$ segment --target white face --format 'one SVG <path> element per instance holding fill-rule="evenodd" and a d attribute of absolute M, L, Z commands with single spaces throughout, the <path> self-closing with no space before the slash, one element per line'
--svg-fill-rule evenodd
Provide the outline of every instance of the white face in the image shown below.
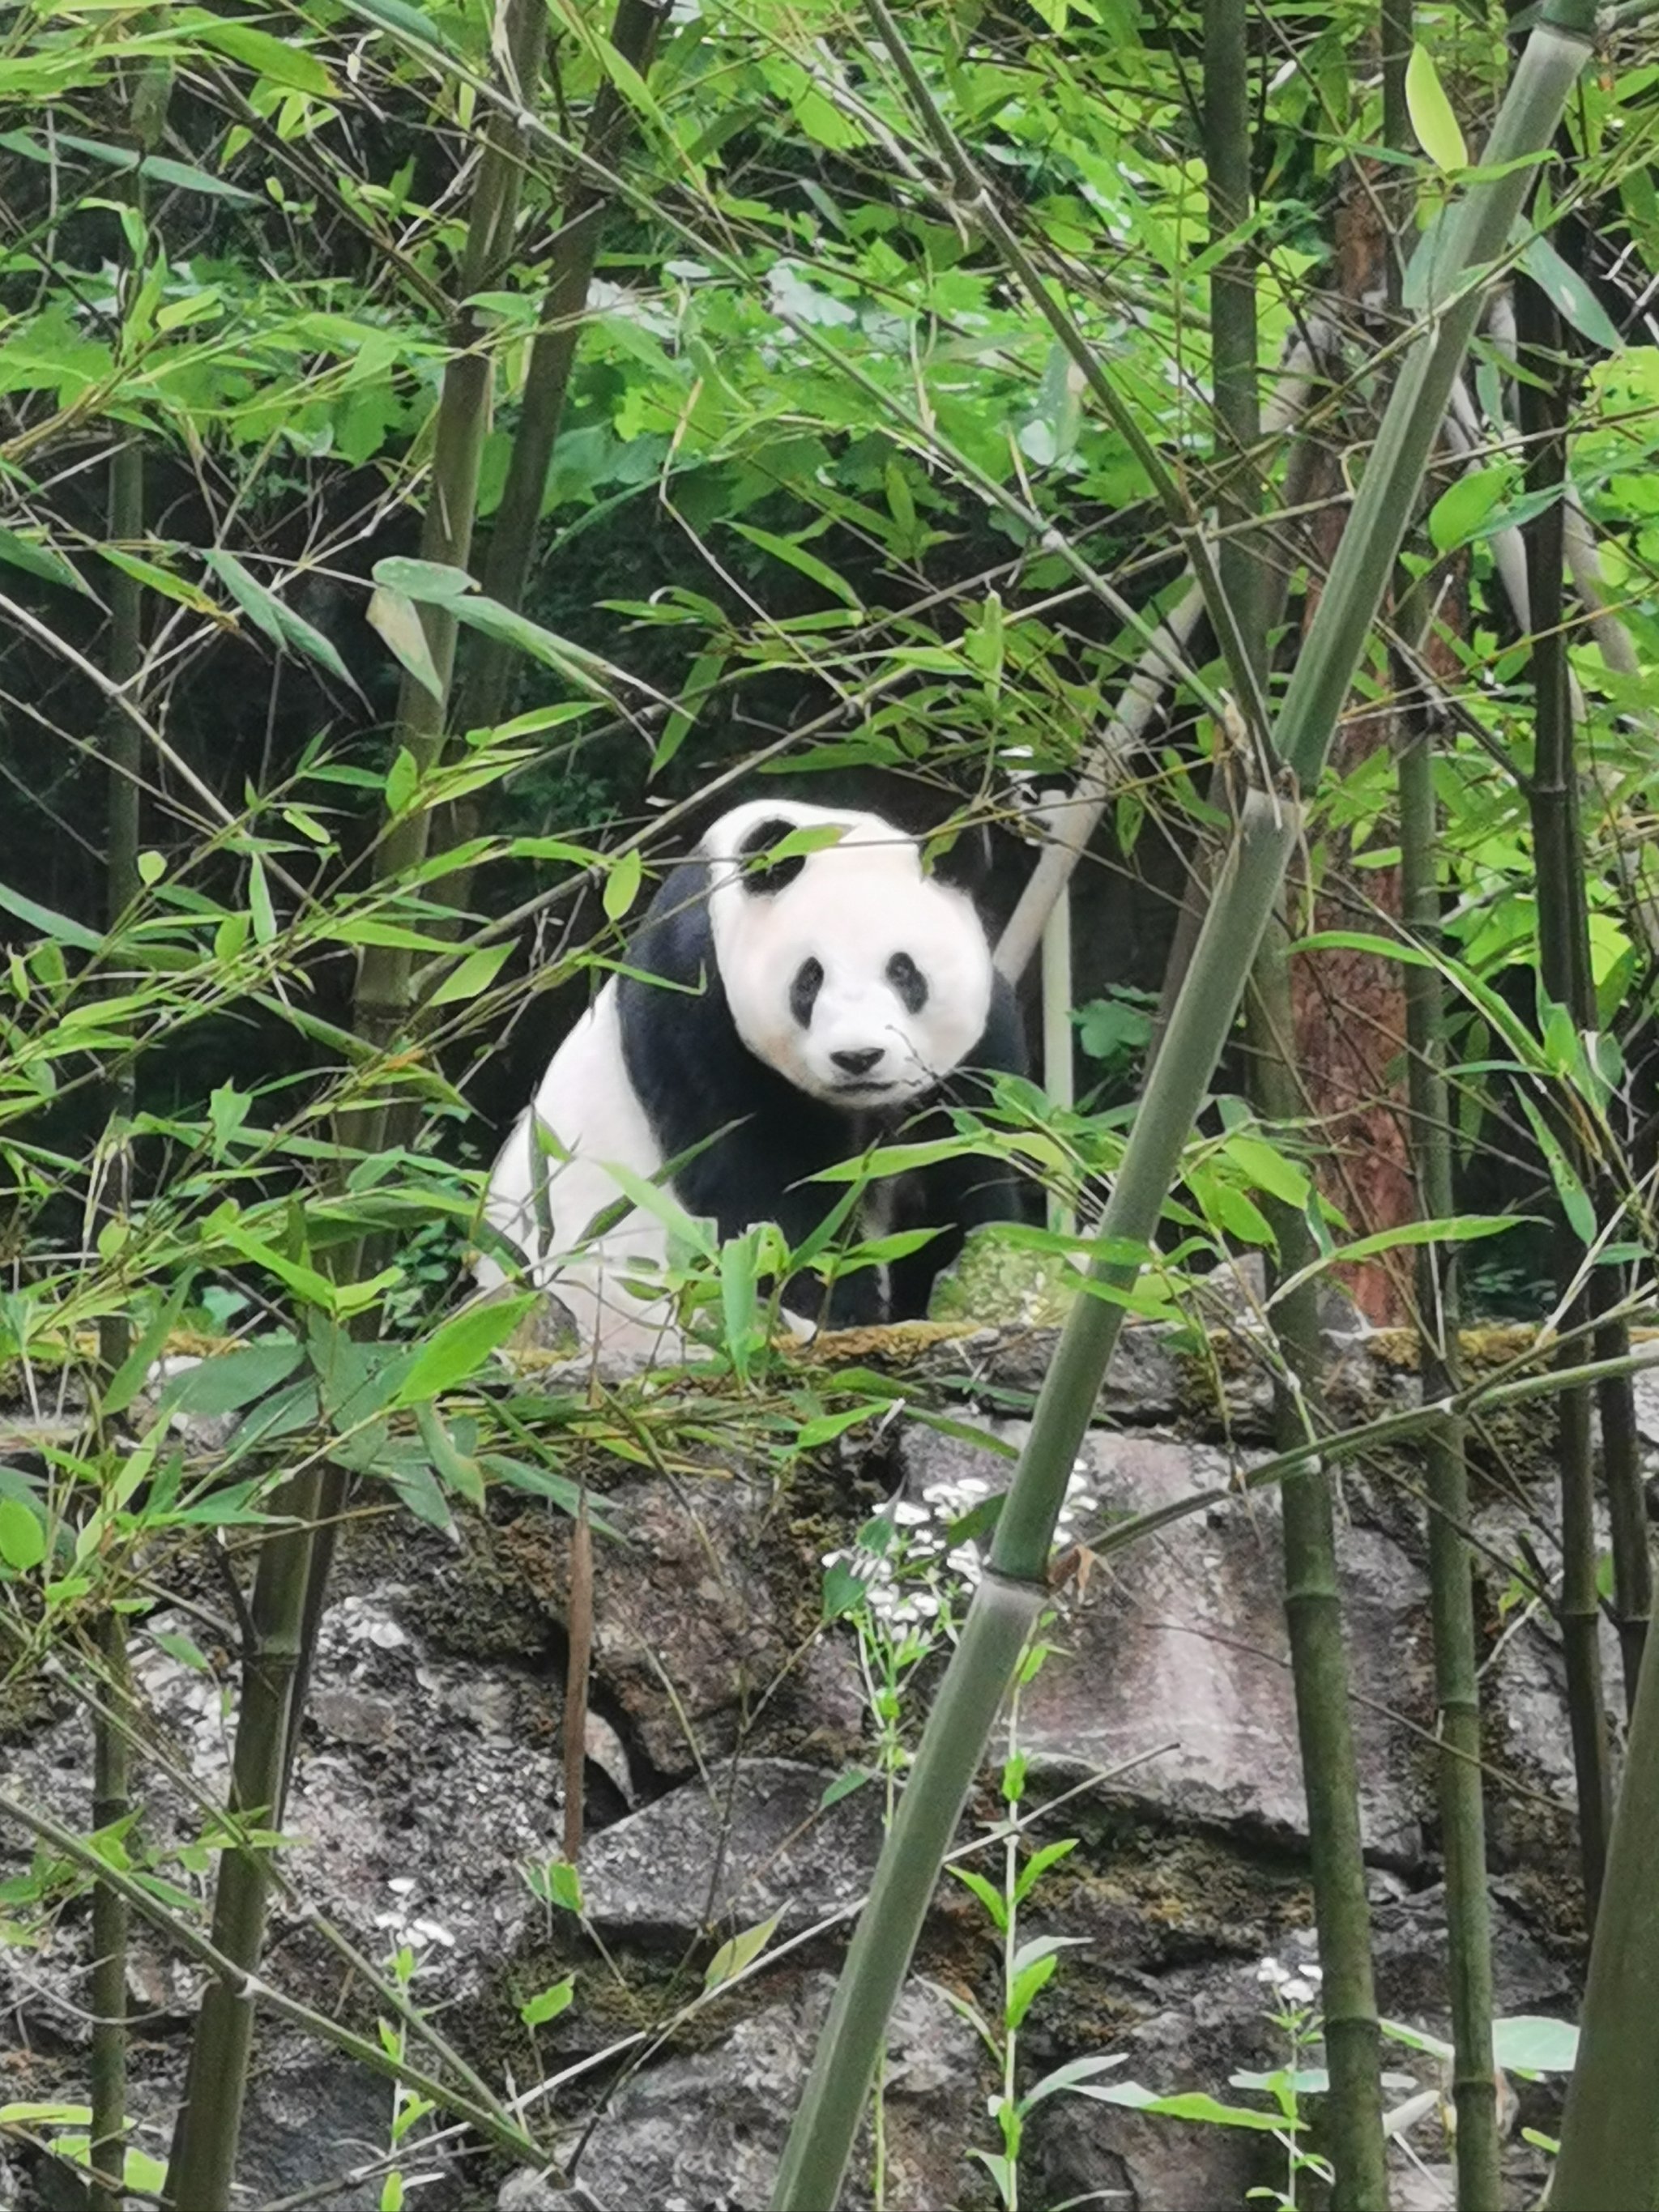
<path fill-rule="evenodd" d="M 803 1092 L 851 1110 L 903 1103 L 924 1093 L 964 1060 L 983 1033 L 990 1006 L 993 964 L 982 927 L 967 894 L 923 876 L 916 842 L 878 817 L 763 800 L 736 810 L 713 826 L 703 845 L 714 864 L 709 914 L 720 969 L 736 1026 L 747 1048 Z M 793 827 L 842 829 L 839 842 L 808 854 L 793 878 L 773 891 L 744 873 L 736 854 L 759 825 L 780 822 Z"/>

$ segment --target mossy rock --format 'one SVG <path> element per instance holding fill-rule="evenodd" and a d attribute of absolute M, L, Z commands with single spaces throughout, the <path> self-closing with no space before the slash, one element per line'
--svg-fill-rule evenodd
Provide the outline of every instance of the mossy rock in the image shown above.
<path fill-rule="evenodd" d="M 937 1322 L 970 1322 L 988 1325 L 1015 1323 L 1038 1328 L 1061 1325 L 1077 1292 L 1060 1255 L 1037 1250 L 1012 1237 L 1006 1228 L 993 1224 L 970 1234 L 957 1262 L 935 1284 L 930 1306 L 930 1318 Z"/>

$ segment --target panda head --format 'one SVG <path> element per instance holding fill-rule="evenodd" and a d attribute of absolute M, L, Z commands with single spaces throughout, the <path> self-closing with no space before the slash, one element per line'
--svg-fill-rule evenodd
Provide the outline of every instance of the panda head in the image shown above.
<path fill-rule="evenodd" d="M 709 919 L 716 962 L 734 1024 L 747 1049 L 802 1092 L 852 1112 L 900 1106 L 927 1093 L 969 1056 L 984 1033 L 992 999 L 993 966 L 984 929 L 967 892 L 924 873 L 917 842 L 879 817 L 789 802 L 758 801 L 734 810 L 713 824 L 701 848 L 710 866 Z M 794 830 L 839 833 L 830 841 L 766 867 L 761 858 Z"/>

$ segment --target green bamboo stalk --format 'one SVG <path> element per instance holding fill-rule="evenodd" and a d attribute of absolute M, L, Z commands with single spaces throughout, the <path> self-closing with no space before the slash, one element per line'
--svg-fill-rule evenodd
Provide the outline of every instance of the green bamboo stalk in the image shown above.
<path fill-rule="evenodd" d="M 1624 1775 L 1613 1826 L 1582 2014 L 1577 2061 L 1568 2088 L 1559 2152 L 1548 2188 L 1551 2212 L 1650 2212 L 1659 2203 L 1659 1637 L 1646 1641 L 1629 1735 Z"/>
<path fill-rule="evenodd" d="M 1285 1598 L 1308 1822 L 1330 2095 L 1325 2112 L 1326 2143 L 1334 2171 L 1332 2212 L 1388 2212 L 1389 2191 L 1381 2070 L 1381 2034 L 1376 1999 L 1364 1857 L 1358 1805 L 1358 1764 L 1352 1725 L 1329 1470 L 1314 1460 L 1285 1478 L 1281 1491 Z M 1263 1193 L 1261 1200 L 1275 1238 L 1274 1279 L 1292 1284 L 1275 1299 L 1274 1332 L 1288 1371 L 1274 1380 L 1274 1442 L 1287 1450 L 1309 1433 L 1322 1364 L 1316 1279 L 1295 1279 L 1319 1255 L 1300 1210 Z M 1294 1071 L 1292 1015 L 1284 921 L 1277 917 L 1255 963 L 1247 1006 L 1252 1102 L 1267 1121 L 1288 1127 L 1304 1111 Z"/>
<path fill-rule="evenodd" d="M 1521 422 L 1528 448 L 1527 489 L 1557 495 L 1525 527 L 1535 728 L 1534 768 L 1526 790 L 1534 845 L 1540 975 L 1548 997 L 1565 1006 L 1580 1029 L 1596 1025 L 1565 631 L 1564 507 L 1566 396 L 1559 323 L 1551 303 L 1528 278 L 1518 283 L 1516 310 L 1524 375 L 1519 384 Z M 1559 1606 L 1577 1796 L 1581 1863 L 1587 1915 L 1593 1919 L 1600 1891 L 1611 1819 L 1612 1776 L 1600 1649 L 1601 1604 L 1597 1583 L 1590 1393 L 1574 1389 L 1557 1401 L 1563 1559 Z M 1581 1272 L 1585 1255 L 1583 1242 L 1562 1211 L 1555 1229 L 1557 1282 L 1563 1294 Z M 1558 1139 L 1583 1188 L 1595 1187 L 1585 1148 L 1569 1115 L 1558 1117 Z M 1582 1292 L 1563 1318 L 1571 1327 L 1590 1310 Z"/>
<path fill-rule="evenodd" d="M 255 1571 L 234 1762 L 232 1802 L 240 1813 L 278 1825 L 324 1607 L 337 1527 L 349 1486 L 344 1469 L 309 1470 L 284 1486 L 275 1503 L 286 1524 L 263 1541 Z M 245 1984 L 216 1979 L 204 1992 L 170 2164 L 170 2188 L 181 2212 L 228 2212 L 251 2053 L 254 2010 L 252 1973 L 263 1952 L 270 1884 L 264 1850 L 228 1848 L 221 1856 L 213 1926 L 214 1946 L 251 1978 Z M 522 132 L 514 115 L 492 109 L 469 215 L 456 317 L 436 419 L 432 477 L 420 547 L 422 558 L 462 568 L 468 563 L 482 452 L 489 419 L 492 362 L 472 300 L 493 281 L 512 242 L 522 173 Z M 425 605 L 420 611 L 441 699 L 406 675 L 400 689 L 392 748 L 407 750 L 422 775 L 434 765 L 442 744 L 458 624 L 447 611 Z M 366 946 L 353 1007 L 357 1034 L 382 1051 L 393 1044 L 407 1018 L 412 954 L 403 948 Z M 548 19 L 539 0 L 511 0 L 504 28 L 516 85 L 532 88 L 539 73 Z M 375 877 L 384 882 L 425 858 L 431 816 L 422 808 L 391 824 L 375 852 Z M 377 1103 L 342 1118 L 342 1155 L 375 1150 L 384 1139 L 386 1108 Z M 361 1243 L 332 1255 L 337 1274 L 355 1274 L 363 1258 Z"/>
<path fill-rule="evenodd" d="M 267 1855 L 261 1849 L 227 1847 L 221 1854 L 210 1940 L 215 1951 L 240 1969 L 242 1978 L 216 1978 L 204 1989 L 169 2162 L 169 2193 L 179 2212 L 227 2212 L 239 2141 L 255 2014 L 255 1971 L 263 1952 L 270 1893 Z M 234 1755 L 230 1802 L 246 1825 L 275 1828 L 281 1823 L 292 1694 L 304 1624 L 307 1577 L 322 1474 L 311 1470 L 283 1485 L 273 1504 L 288 1523 L 263 1540 L 252 1595 Z"/>
<path fill-rule="evenodd" d="M 1387 2212 L 1388 2188 L 1380 2056 L 1358 1790 L 1329 1478 L 1316 1462 L 1286 1480 L 1281 1492 L 1285 1601 L 1304 1790 L 1331 2094 L 1327 2109 L 1334 2212 Z M 1251 87 L 1247 0 L 1204 0 L 1204 117 L 1211 240 L 1216 246 L 1242 230 L 1251 211 Z M 1308 1433 L 1322 1363 L 1316 1281 L 1296 1279 L 1318 1254 L 1300 1211 L 1273 1200 L 1267 1214 L 1276 1241 L 1270 1279 L 1291 1285 L 1275 1300 L 1274 1330 L 1287 1370 L 1274 1383 L 1275 1441 L 1286 1448 Z M 1248 455 L 1261 438 L 1255 251 L 1237 246 L 1218 261 L 1210 287 L 1216 444 Z M 1276 918 L 1258 949 L 1246 998 L 1251 1099 L 1266 1120 L 1288 1127 L 1301 1116 L 1285 928 Z M 1259 522 L 1262 489 L 1255 478 L 1234 471 L 1218 497 L 1219 580 L 1236 616 L 1241 647 L 1265 688 L 1268 661 L 1268 572 L 1248 525 Z"/>
<path fill-rule="evenodd" d="M 1493 1995 L 1484 1820 L 1478 1656 L 1469 1527 L 1469 1501 L 1463 1425 L 1448 1417 L 1425 1437 L 1432 1632 L 1439 1737 L 1438 1788 L 1445 1868 L 1458 2212 L 1500 2212 L 1502 2202 L 1496 2080 L 1492 2033 Z M 1433 967 L 1405 968 L 1412 1147 L 1423 1218 L 1446 1220 L 1454 1212 L 1450 1105 L 1446 1075 L 1445 1010 L 1441 975 Z M 1442 938 L 1431 720 L 1412 709 L 1398 764 L 1402 919 L 1417 943 L 1433 951 Z M 1455 1391 L 1459 1311 L 1453 1255 L 1442 1248 L 1424 1246 L 1416 1262 L 1421 1397 L 1428 1403 Z"/>
<path fill-rule="evenodd" d="M 540 514 L 611 195 L 594 173 L 614 168 L 631 125 L 632 110 L 608 78 L 598 88 L 584 147 L 590 165 L 572 188 L 556 246 L 552 274 L 543 299 L 501 502 L 492 526 L 483 577 L 483 592 L 514 611 L 520 608 L 539 532 Z M 483 639 L 462 687 L 460 721 L 466 727 L 491 726 L 502 718 L 516 662 L 514 649 L 502 640 Z M 641 77 L 647 73 L 665 10 L 656 0 L 618 0 L 609 43 Z"/>
<path fill-rule="evenodd" d="M 977 1770 L 1022 1642 L 1006 1618 L 1010 1591 L 1039 1604 L 1054 1525 L 1123 1316 L 1118 1297 L 1133 1283 L 1210 1084 L 1300 829 L 1300 810 L 1290 795 L 1249 793 L 1190 973 L 1148 1079 L 1105 1217 L 1090 1287 L 1069 1314 L 998 1524 L 987 1582 L 970 1610 L 884 1849 L 783 2156 L 773 2212 L 823 2212 L 835 2203 L 887 2023 L 938 1875 L 940 1856 Z M 1317 778 L 1363 653 L 1479 309 L 1480 273 L 1501 253 L 1529 180 L 1524 157 L 1548 146 L 1594 37 L 1594 15 L 1585 0 L 1547 0 L 1495 125 L 1481 171 L 1446 225 L 1442 265 L 1457 291 L 1407 358 L 1279 720 L 1279 755 L 1304 786 Z"/>

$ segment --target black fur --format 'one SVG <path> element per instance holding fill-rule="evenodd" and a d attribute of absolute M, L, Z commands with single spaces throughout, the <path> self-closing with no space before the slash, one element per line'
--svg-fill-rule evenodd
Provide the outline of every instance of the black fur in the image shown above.
<path fill-rule="evenodd" d="M 978 1073 L 1027 1073 L 1023 1031 L 1010 987 L 997 976 L 986 1030 L 968 1062 L 928 1100 L 890 1117 L 842 1112 L 800 1091 L 750 1052 L 737 1033 L 717 967 L 708 912 L 709 868 L 699 862 L 675 868 L 658 891 L 629 951 L 629 974 L 619 977 L 619 1014 L 626 1072 L 667 1160 L 729 1123 L 740 1123 L 674 1176 L 675 1192 L 690 1213 L 713 1218 L 723 1240 L 761 1219 L 775 1220 L 791 1245 L 799 1244 L 830 1209 L 837 1188 L 805 1180 L 889 1136 L 905 1141 L 948 1132 L 947 1104 L 973 1104 L 985 1094 Z M 867 1268 L 836 1283 L 828 1321 L 841 1326 L 925 1316 L 934 1277 L 957 1255 L 965 1231 L 989 1221 L 1026 1218 L 1023 1187 L 1011 1171 L 984 1158 L 947 1161 L 902 1180 L 892 1228 L 937 1227 L 942 1233 L 890 1270 L 885 1302 L 877 1271 Z M 789 1286 L 787 1305 L 807 1318 L 817 1317 L 821 1286 L 805 1274 Z M 645 974 L 661 978 L 667 989 L 637 980 Z"/>

